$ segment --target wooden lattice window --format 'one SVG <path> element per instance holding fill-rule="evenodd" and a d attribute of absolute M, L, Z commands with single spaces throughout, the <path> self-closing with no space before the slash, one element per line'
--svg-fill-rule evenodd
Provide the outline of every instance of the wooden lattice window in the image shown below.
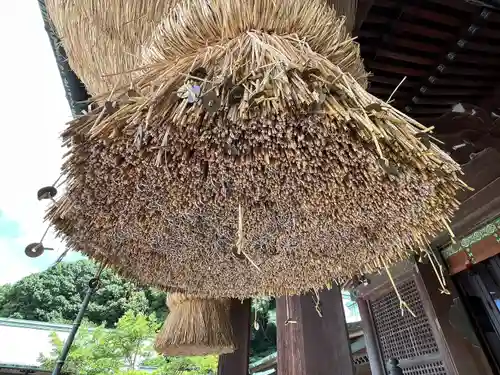
<path fill-rule="evenodd" d="M 398 283 L 398 289 L 404 301 L 410 306 L 416 317 L 407 312 L 402 315 L 398 299 L 395 292 L 391 290 L 371 302 L 374 322 L 378 335 L 383 359 L 386 364 L 392 358 L 400 359 L 402 366 L 404 362 L 412 365 L 403 366 L 404 374 L 419 375 L 434 374 L 439 375 L 447 373 L 439 356 L 439 350 L 419 295 L 415 281 L 411 278 Z M 436 360 L 429 361 L 432 358 Z"/>
<path fill-rule="evenodd" d="M 424 364 L 408 367 L 404 369 L 404 375 L 426 375 L 430 374 L 435 375 L 447 374 L 442 362 L 438 361 L 433 363 Z"/>
<path fill-rule="evenodd" d="M 366 364 L 369 363 L 369 359 L 367 354 L 363 355 L 353 356 L 353 364 L 356 365 Z"/>

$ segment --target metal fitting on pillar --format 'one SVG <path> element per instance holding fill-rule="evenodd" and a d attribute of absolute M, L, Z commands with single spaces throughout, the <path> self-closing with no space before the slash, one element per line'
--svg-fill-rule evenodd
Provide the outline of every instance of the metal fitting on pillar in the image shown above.
<path fill-rule="evenodd" d="M 389 372 L 390 375 L 403 375 L 403 371 L 399 365 L 399 361 L 395 358 L 391 358 L 388 363 L 389 364 L 388 368 Z"/>

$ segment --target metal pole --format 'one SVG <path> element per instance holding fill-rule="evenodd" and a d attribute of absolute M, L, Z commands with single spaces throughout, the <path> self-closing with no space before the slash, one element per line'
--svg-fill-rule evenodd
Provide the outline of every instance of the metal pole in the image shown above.
<path fill-rule="evenodd" d="M 97 277 L 90 280 L 88 286 L 89 286 L 79 311 L 77 316 L 73 323 L 72 329 L 65 342 L 61 353 L 57 361 L 53 371 L 51 375 L 60 375 L 62 368 L 64 365 L 77 332 L 80 326 L 91 298 L 93 294 L 97 288 L 99 283 L 99 278 Z"/>

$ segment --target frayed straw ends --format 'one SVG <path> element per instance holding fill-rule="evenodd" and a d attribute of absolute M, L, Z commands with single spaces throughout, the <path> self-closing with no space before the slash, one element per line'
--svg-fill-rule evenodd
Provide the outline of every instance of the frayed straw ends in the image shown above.
<path fill-rule="evenodd" d="M 359 48 L 346 34 L 333 12 L 321 1 L 218 1 L 208 6 L 206 0 L 195 0 L 181 5 L 159 25 L 143 54 L 150 66 L 139 73 L 132 86 L 115 90 L 109 102 L 71 123 L 63 136 L 72 149 L 63 168 L 68 178 L 67 195 L 48 213 L 57 230 L 69 240 L 68 245 L 95 257 L 102 257 L 121 270 L 145 283 L 168 289 L 174 285 L 184 292 L 204 296 L 245 298 L 256 295 L 286 295 L 322 288 L 333 279 L 340 281 L 379 270 L 406 257 L 408 253 L 425 245 L 425 239 L 441 231 L 457 207 L 455 192 L 461 186 L 459 166 L 432 142 L 425 127 L 366 92 Z M 287 17 L 267 17 L 281 12 L 287 13 Z"/>
<path fill-rule="evenodd" d="M 178 293 L 173 293 L 168 296 L 167 302 L 170 312 L 163 326 L 156 339 L 155 348 L 159 353 L 170 356 L 225 354 L 233 352 L 235 348 L 229 314 L 229 300 L 202 299 L 188 296 Z"/>
<path fill-rule="evenodd" d="M 132 72 L 142 64 L 140 53 L 142 45 L 151 38 L 152 32 L 161 19 L 181 0 L 44 0 L 56 32 L 63 43 L 71 68 L 84 83 L 88 92 L 92 95 L 102 94 L 112 89 L 129 83 L 132 77 Z"/>

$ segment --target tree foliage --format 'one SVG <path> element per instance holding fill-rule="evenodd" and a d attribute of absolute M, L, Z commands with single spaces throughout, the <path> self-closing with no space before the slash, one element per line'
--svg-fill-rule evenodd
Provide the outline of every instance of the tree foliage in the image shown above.
<path fill-rule="evenodd" d="M 5 285 L 0 285 L 0 308 L 5 305 L 5 304 L 7 301 L 7 297 L 11 289 L 12 288 L 10 284 L 3 284 Z"/>
<path fill-rule="evenodd" d="M 154 375 L 209 375 L 217 373 L 218 360 L 218 356 L 212 355 L 204 356 L 199 357 L 195 356 L 179 357 L 169 357 L 167 358 L 159 356 L 150 360 L 145 362 L 145 364 L 156 368 L 153 374 Z"/>
<path fill-rule="evenodd" d="M 96 274 L 96 266 L 91 260 L 81 260 L 73 263 L 61 263 L 40 273 L 27 276 L 13 285 L 0 287 L 0 317 L 6 317 L 40 321 L 65 323 L 73 321 L 77 314 L 88 287 L 88 281 Z M 112 270 L 106 269 L 101 276 L 101 285 L 93 297 L 87 311 L 87 317 L 90 322 L 99 325 L 103 324 L 107 327 L 113 327 L 127 310 L 149 314 L 154 313 L 160 321 L 164 319 L 166 314 L 165 297 L 164 293 L 151 288 L 140 288 L 132 282 L 118 276 Z"/>
<path fill-rule="evenodd" d="M 154 336 L 160 326 L 154 314 L 148 316 L 128 310 L 118 321 L 115 329 L 106 329 L 102 326 L 94 328 L 87 326 L 82 326 L 76 337 L 62 371 L 78 375 L 103 375 L 107 374 L 126 375 L 145 375 L 150 374 L 140 366 L 154 366 L 153 375 L 202 375 L 215 374 L 217 367 L 217 356 L 195 357 L 173 357 L 167 358 L 155 355 L 152 346 Z M 50 337 L 54 348 L 49 356 L 40 355 L 40 361 L 44 369 L 51 370 L 54 366 L 62 350 L 63 342 L 54 332 Z"/>
<path fill-rule="evenodd" d="M 82 260 L 72 263 L 62 263 L 43 272 L 28 276 L 12 285 L 0 286 L 0 317 L 6 317 L 60 323 L 71 323 L 76 316 L 88 287 L 88 281 L 95 275 L 96 266 L 91 260 Z M 112 270 L 106 269 L 101 276 L 101 286 L 93 296 L 87 310 L 85 320 L 90 324 L 111 328 L 117 324 L 125 324 L 128 319 L 124 312 L 129 311 L 146 315 L 154 314 L 157 322 L 163 322 L 166 316 L 165 293 L 151 288 L 142 288 L 129 281 L 118 276 Z M 252 300 L 251 356 L 256 359 L 266 356 L 276 350 L 275 300 L 271 298 L 258 298 Z M 179 366 L 179 369 L 200 366 L 199 359 L 189 359 L 185 366 L 178 361 L 170 365 L 166 362 L 165 366 Z M 98 336 L 87 338 L 88 340 L 99 340 Z M 95 335 L 100 335 L 100 328 L 95 331 Z"/>

